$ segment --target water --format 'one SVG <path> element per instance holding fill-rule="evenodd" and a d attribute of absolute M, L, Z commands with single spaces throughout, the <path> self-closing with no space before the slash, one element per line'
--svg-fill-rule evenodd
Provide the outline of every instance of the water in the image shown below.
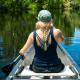
<path fill-rule="evenodd" d="M 79 68 L 80 70 L 80 30 L 75 28 L 75 30 L 74 37 L 66 37 L 64 43 L 62 44 L 63 46 L 67 51 L 72 58 L 75 62 Z M 65 44 L 66 39 L 67 40 L 72 43 L 69 44 Z"/>
<path fill-rule="evenodd" d="M 0 14 L 0 64 L 1 62 L 0 67 L 0 69 L 4 66 L 8 64 L 14 60 L 19 54 L 18 51 L 19 53 L 19 51 L 26 41 L 29 34 L 29 33 L 35 29 L 36 17 L 37 14 L 35 13 L 36 14 L 28 13 L 23 13 L 19 14 L 20 13 L 16 14 Z M 61 29 L 61 30 L 63 33 L 65 37 L 65 39 L 62 45 L 64 46 L 64 47 L 69 53 L 73 59 L 77 64 L 80 68 L 80 21 L 79 23 L 80 19 L 80 13 L 71 11 L 65 11 L 63 12 L 59 10 L 56 10 L 52 12 L 52 15 L 54 15 L 54 26 L 57 28 Z M 4 73 L 0 73 L 0 77 L 2 77 L 1 74 L 4 76 L 6 76 L 2 74 Z"/>
<path fill-rule="evenodd" d="M 74 39 L 74 38 L 72 38 L 73 44 L 70 44 L 70 45 L 65 45 L 63 44 L 64 47 L 67 51 L 80 68 L 80 54 L 79 54 L 80 53 L 80 42 L 79 43 L 77 41 L 80 41 L 80 39 L 77 38 L 77 39 L 76 38 Z M 76 40 L 78 40 L 76 41 Z"/>
<path fill-rule="evenodd" d="M 32 15 L 28 13 L 25 13 L 21 14 L 0 14 L 0 64 L 1 62 L 0 67 L 0 69 L 6 65 L 12 62 L 13 62 L 13 60 L 20 54 L 18 53 L 21 48 L 26 41 L 29 34 L 32 30 L 34 30 L 35 27 L 34 27 L 36 20 L 33 15 Z M 0 80 L 1 80 L 1 78 L 5 78 L 6 75 L 2 72 L 0 71 Z M 33 20 L 33 21 L 30 20 L 34 19 Z"/>

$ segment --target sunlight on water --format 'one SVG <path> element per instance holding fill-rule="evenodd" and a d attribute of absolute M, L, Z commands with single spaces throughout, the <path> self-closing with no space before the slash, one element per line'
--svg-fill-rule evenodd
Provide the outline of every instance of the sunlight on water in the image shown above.
<path fill-rule="evenodd" d="M 74 36 L 72 37 L 65 37 L 65 39 L 63 43 L 62 44 L 65 49 L 69 54 L 75 62 L 80 69 L 80 29 L 75 28 Z M 66 44 L 65 42 L 67 41 L 67 39 L 69 43 Z"/>
<path fill-rule="evenodd" d="M 71 44 L 65 45 L 65 43 L 62 44 L 63 46 L 70 55 L 72 58 L 80 68 L 80 38 L 78 37 L 79 38 L 75 37 L 70 37 L 72 38 L 69 37 L 65 38 L 72 41 L 72 43 Z"/>
<path fill-rule="evenodd" d="M 74 36 L 80 39 L 80 29 L 76 28 L 75 27 L 75 32 Z M 80 41 L 79 40 L 79 42 L 80 42 Z"/>

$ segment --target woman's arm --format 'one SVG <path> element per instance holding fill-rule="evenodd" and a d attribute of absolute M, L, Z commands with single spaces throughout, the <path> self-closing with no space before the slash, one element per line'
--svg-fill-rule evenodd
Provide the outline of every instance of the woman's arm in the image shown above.
<path fill-rule="evenodd" d="M 64 37 L 62 33 L 59 29 L 56 29 L 55 32 L 55 38 L 57 42 L 62 42 L 64 39 Z"/>
<path fill-rule="evenodd" d="M 30 47 L 33 43 L 33 32 L 31 33 L 30 34 L 26 42 L 22 48 L 19 52 L 22 56 Z"/>

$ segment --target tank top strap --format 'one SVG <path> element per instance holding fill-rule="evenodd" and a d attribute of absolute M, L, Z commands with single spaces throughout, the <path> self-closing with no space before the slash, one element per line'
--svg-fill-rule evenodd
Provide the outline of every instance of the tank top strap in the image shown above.
<path fill-rule="evenodd" d="M 51 28 L 50 31 L 51 36 L 51 40 L 54 41 L 55 40 L 54 37 L 53 28 Z"/>
<path fill-rule="evenodd" d="M 35 47 L 36 45 L 36 31 L 34 31 L 33 34 L 34 42 Z"/>

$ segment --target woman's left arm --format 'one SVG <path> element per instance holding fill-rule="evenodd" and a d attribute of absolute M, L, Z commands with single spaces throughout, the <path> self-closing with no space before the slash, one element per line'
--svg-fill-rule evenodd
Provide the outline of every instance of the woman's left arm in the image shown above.
<path fill-rule="evenodd" d="M 56 34 L 55 38 L 57 42 L 62 42 L 64 39 L 64 37 L 60 29 L 56 29 L 56 33 L 54 34 Z"/>

